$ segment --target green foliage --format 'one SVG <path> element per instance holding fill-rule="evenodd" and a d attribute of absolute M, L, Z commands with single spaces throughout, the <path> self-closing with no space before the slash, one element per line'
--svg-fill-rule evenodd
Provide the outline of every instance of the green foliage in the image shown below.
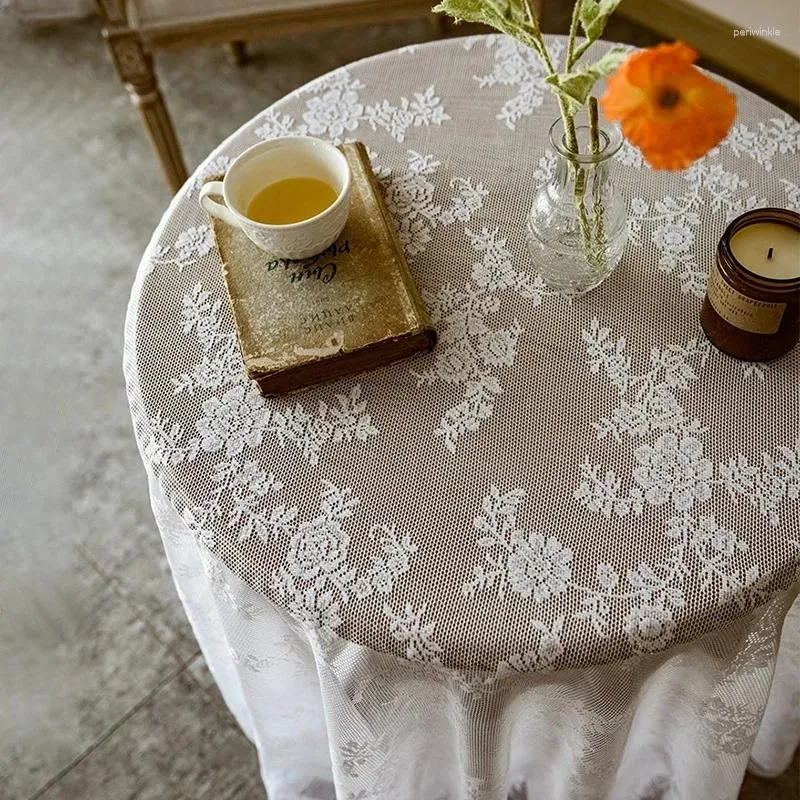
<path fill-rule="evenodd" d="M 601 36 L 609 18 L 622 0 L 575 0 L 567 48 L 565 71 L 558 74 L 548 50 L 537 19 L 532 9 L 531 0 L 441 0 L 432 10 L 437 13 L 444 13 L 459 21 L 485 24 L 513 38 L 536 52 L 545 67 L 547 83 L 557 99 L 565 126 L 568 148 L 577 151 L 574 116 L 586 103 L 597 80 L 608 75 L 620 66 L 627 53 L 625 48 L 614 47 L 592 65 L 576 68 L 576 64 L 585 52 Z M 586 34 L 586 42 L 576 43 L 580 27 Z"/>
<path fill-rule="evenodd" d="M 579 13 L 580 22 L 588 41 L 593 42 L 601 37 L 609 18 L 622 0 L 574 0 L 580 4 Z"/>
<path fill-rule="evenodd" d="M 445 13 L 457 20 L 485 24 L 512 37 L 538 54 L 547 71 L 546 81 L 559 100 L 563 112 L 571 117 L 584 106 L 597 80 L 612 73 L 624 61 L 627 50 L 615 46 L 594 64 L 576 69 L 574 65 L 589 46 L 601 36 L 609 18 L 622 0 L 576 0 L 568 50 L 567 70 L 562 73 L 556 73 L 537 20 L 531 9 L 530 0 L 442 0 L 432 10 L 438 13 Z M 578 21 L 588 40 L 578 46 L 576 41 Z"/>
<path fill-rule="evenodd" d="M 485 24 L 512 37 L 543 55 L 544 45 L 536 18 L 528 16 L 525 3 L 520 0 L 444 0 L 432 8 L 432 12 L 449 14 L 454 20 Z"/>
<path fill-rule="evenodd" d="M 615 46 L 593 64 L 576 69 L 575 65 L 590 46 L 601 37 L 607 21 L 622 0 L 575 0 L 566 56 L 565 72 L 557 73 L 529 0 L 441 0 L 432 10 L 437 13 L 445 13 L 459 21 L 485 24 L 513 38 L 536 52 L 543 64 L 547 73 L 546 82 L 557 98 L 564 123 L 567 148 L 578 153 L 574 116 L 586 103 L 597 80 L 608 75 L 618 68 L 627 55 L 627 48 Z M 604 261 L 605 249 L 601 246 L 605 239 L 602 204 L 595 208 L 597 231 L 591 228 L 586 211 L 585 196 L 585 174 L 582 167 L 576 166 L 574 199 L 578 213 L 587 261 L 591 264 Z M 598 147 L 596 100 L 590 110 L 593 151 Z M 587 41 L 577 44 L 578 26 L 584 31 Z"/>
<path fill-rule="evenodd" d="M 443 0 L 431 10 L 437 13 L 446 13 L 458 20 L 473 22 L 483 22 L 493 27 L 510 24 L 524 26 L 527 20 L 524 6 L 521 0 Z"/>
<path fill-rule="evenodd" d="M 565 102 L 569 111 L 573 115 L 585 105 L 597 80 L 610 74 L 618 68 L 627 56 L 627 48 L 620 46 L 615 46 L 608 51 L 594 64 L 569 72 L 550 75 L 545 79 L 555 94 Z"/>

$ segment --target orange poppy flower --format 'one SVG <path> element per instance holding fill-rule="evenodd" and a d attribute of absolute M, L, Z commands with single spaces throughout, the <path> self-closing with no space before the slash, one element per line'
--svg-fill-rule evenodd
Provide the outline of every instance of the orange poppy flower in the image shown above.
<path fill-rule="evenodd" d="M 734 96 L 719 83 L 709 78 L 693 65 L 699 54 L 681 41 L 670 44 L 663 44 L 631 54 L 622 65 L 610 78 L 601 102 L 603 113 L 608 119 L 620 122 L 624 136 L 640 149 L 646 160 L 655 169 L 682 170 L 705 154 L 725 137 L 735 117 L 736 107 Z"/>

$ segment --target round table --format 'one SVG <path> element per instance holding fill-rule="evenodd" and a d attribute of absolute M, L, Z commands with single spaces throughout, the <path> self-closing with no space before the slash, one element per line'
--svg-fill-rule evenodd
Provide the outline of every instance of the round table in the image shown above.
<path fill-rule="evenodd" d="M 523 238 L 532 192 L 555 166 L 546 132 L 558 112 L 537 60 L 506 36 L 478 36 L 403 48 L 326 74 L 277 103 L 221 144 L 174 199 L 140 264 L 127 317 L 125 371 L 132 414 L 158 522 L 182 600 L 212 672 L 234 714 L 257 746 L 269 798 L 432 800 L 479 798 L 735 798 L 753 746 L 751 766 L 771 775 L 786 766 L 800 731 L 800 607 L 787 625 L 770 696 L 782 624 L 800 587 L 800 348 L 770 364 L 743 363 L 724 356 L 705 339 L 697 320 L 711 256 L 727 222 L 746 209 L 767 205 L 800 208 L 800 125 L 736 85 L 738 116 L 729 137 L 705 158 L 681 173 L 652 172 L 629 144 L 615 157 L 614 178 L 629 201 L 629 241 L 620 266 L 604 286 L 574 301 L 551 294 L 532 271 Z M 258 140 L 290 133 L 365 142 L 415 279 L 441 338 L 434 353 L 283 399 L 263 399 L 244 376 L 216 249 L 197 196 L 200 183 Z"/>

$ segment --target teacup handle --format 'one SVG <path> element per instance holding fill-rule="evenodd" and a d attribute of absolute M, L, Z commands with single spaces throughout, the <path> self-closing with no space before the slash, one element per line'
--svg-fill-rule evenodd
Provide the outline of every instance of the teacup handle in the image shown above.
<path fill-rule="evenodd" d="M 219 196 L 223 196 L 223 181 L 212 181 L 204 184 L 200 191 L 199 200 L 200 204 L 207 213 L 217 217 L 232 226 L 240 228 L 241 224 L 238 219 L 231 211 L 228 207 L 212 199 L 211 195 Z"/>

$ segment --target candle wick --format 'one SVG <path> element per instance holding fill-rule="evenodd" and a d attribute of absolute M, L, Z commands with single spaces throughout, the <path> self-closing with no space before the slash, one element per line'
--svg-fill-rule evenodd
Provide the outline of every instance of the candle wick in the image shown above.
<path fill-rule="evenodd" d="M 770 247 L 768 253 L 768 259 L 772 259 L 773 253 L 773 249 L 774 248 Z"/>

